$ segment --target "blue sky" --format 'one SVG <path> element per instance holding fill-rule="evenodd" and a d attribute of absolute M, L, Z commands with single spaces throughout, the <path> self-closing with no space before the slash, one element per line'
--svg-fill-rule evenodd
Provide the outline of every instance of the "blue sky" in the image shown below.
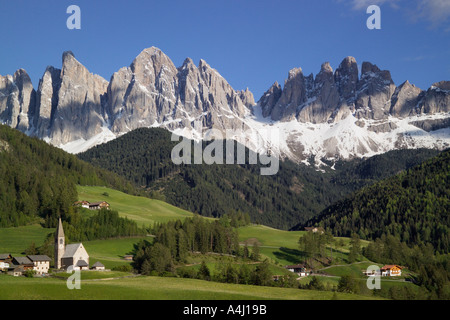
<path fill-rule="evenodd" d="M 113 1 L 86 1 L 66 0 L 14 1 L 0 0 L 0 75 L 12 74 L 19 68 L 24 68 L 31 76 L 35 89 L 47 65 L 61 67 L 61 58 L 63 51 L 72 50 L 77 59 L 91 71 L 109 80 L 112 74 L 123 66 L 128 66 L 143 49 L 152 46 L 158 47 L 169 56 L 178 68 L 188 56 L 197 63 L 202 58 L 222 74 L 236 90 L 248 88 L 254 93 L 256 101 L 276 81 L 283 84 L 289 70 L 301 66 L 305 74 L 318 72 L 322 63 L 328 61 L 335 70 L 344 57 L 351 55 L 355 57 L 360 65 L 364 61 L 375 63 L 382 69 L 390 70 L 396 85 L 408 80 L 424 90 L 434 82 L 450 79 L 450 0 L 357 0 L 277 1 L 255 0 Z M 67 7 L 74 4 L 81 8 L 81 30 L 70 30 L 66 28 Z M 381 9 L 381 30 L 369 30 L 365 25 L 370 15 L 365 12 L 370 4 L 378 4 Z"/>

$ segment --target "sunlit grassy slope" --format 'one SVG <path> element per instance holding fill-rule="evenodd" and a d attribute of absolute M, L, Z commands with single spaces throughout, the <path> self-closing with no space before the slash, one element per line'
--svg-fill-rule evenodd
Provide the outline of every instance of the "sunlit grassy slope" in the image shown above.
<path fill-rule="evenodd" d="M 161 300 L 245 300 L 253 299 L 310 300 L 328 300 L 333 298 L 333 292 L 279 288 L 258 286 L 228 284 L 211 282 L 191 279 L 151 277 L 140 277 L 102 281 L 82 281 L 80 290 L 69 290 L 66 286 L 66 281 L 58 279 L 44 278 L 17 278 L 0 274 L 0 282 L 9 290 L 0 290 L 0 300 L 11 299 L 65 300 L 69 299 L 96 300 L 138 300 L 142 299 Z M 339 299 L 371 299 L 371 297 L 339 293 L 335 296 Z"/>
<path fill-rule="evenodd" d="M 163 201 L 151 199 L 144 197 L 132 196 L 116 190 L 104 187 L 92 186 L 77 186 L 79 200 L 85 200 L 91 202 L 105 201 L 109 203 L 112 210 L 117 210 L 120 216 L 126 217 L 137 222 L 140 225 L 149 226 L 156 222 L 166 222 L 170 220 L 181 219 L 194 216 L 193 214 L 187 211 L 171 205 Z"/>

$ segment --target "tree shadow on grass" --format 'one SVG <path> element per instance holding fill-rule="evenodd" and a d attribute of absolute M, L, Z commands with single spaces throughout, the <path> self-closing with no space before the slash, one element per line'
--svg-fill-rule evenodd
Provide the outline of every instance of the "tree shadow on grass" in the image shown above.
<path fill-rule="evenodd" d="M 303 263 L 306 257 L 305 253 L 299 250 L 282 247 L 277 251 L 273 252 L 276 258 L 288 261 L 289 263 L 296 264 Z"/>

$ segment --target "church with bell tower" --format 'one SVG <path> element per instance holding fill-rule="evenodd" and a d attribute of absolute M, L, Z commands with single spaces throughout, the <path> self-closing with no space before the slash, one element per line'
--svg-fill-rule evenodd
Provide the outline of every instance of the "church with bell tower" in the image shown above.
<path fill-rule="evenodd" d="M 65 236 L 61 219 L 61 216 L 58 222 L 58 226 L 55 235 L 55 243 L 54 245 L 55 249 L 54 266 L 56 270 L 65 269 L 73 265 L 74 270 L 84 270 L 89 269 L 89 256 L 87 252 L 82 243 L 70 244 L 66 246 L 65 243 Z"/>

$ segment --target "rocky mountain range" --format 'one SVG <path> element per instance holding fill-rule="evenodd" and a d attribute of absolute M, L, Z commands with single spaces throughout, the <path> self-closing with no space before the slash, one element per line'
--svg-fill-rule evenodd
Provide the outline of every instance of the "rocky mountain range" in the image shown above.
<path fill-rule="evenodd" d="M 13 75 L 0 76 L 0 122 L 74 153 L 83 151 L 97 144 L 111 140 L 134 129 L 142 127 L 162 127 L 190 138 L 203 138 L 204 132 L 198 131 L 198 122 L 204 129 L 213 128 L 223 131 L 228 129 L 242 132 L 236 139 L 259 151 L 267 149 L 298 162 L 307 160 L 312 155 L 326 159 L 365 157 L 395 149 L 424 147 L 442 149 L 450 147 L 450 81 L 442 81 L 434 84 L 427 90 L 421 90 L 407 81 L 396 87 L 389 72 L 369 62 L 363 62 L 360 74 L 356 60 L 352 57 L 346 57 L 334 72 L 329 63 L 324 63 L 317 75 L 304 75 L 301 67 L 290 70 L 283 87 L 276 82 L 264 93 L 257 104 L 250 90 L 235 91 L 226 80 L 202 59 L 197 66 L 189 57 L 178 69 L 160 49 L 152 47 L 142 51 L 128 67 L 123 67 L 112 75 L 109 81 L 91 73 L 77 60 L 72 52 L 64 52 L 62 59 L 62 69 L 48 66 L 35 90 L 25 70 L 20 69 Z M 271 130 L 277 130 L 278 134 L 266 134 Z"/>

